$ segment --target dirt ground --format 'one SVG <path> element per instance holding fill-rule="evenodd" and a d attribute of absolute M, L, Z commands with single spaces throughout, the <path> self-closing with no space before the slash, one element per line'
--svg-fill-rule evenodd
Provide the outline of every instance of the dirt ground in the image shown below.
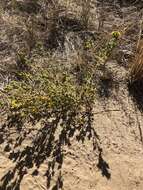
<path fill-rule="evenodd" d="M 105 2 L 104 9 L 99 5 L 99 9 L 105 15 L 104 20 L 104 31 L 112 32 L 112 28 L 118 28 L 122 25 L 128 26 L 128 24 L 133 23 L 130 30 L 128 31 L 119 47 L 119 51 L 106 63 L 105 67 L 112 75 L 113 82 L 101 81 L 99 90 L 99 94 L 96 99 L 92 118 L 92 126 L 85 128 L 79 135 L 79 131 L 72 132 L 73 128 L 68 131 L 70 139 L 62 138 L 63 133 L 61 128 L 54 128 L 55 122 L 51 120 L 46 126 L 42 126 L 41 121 L 33 127 L 27 123 L 23 128 L 19 130 L 12 125 L 8 127 L 5 123 L 5 118 L 1 116 L 0 125 L 0 190 L 57 190 L 61 189 L 66 190 L 143 190 L 143 118 L 142 111 L 135 102 L 132 97 L 128 85 L 128 70 L 129 58 L 132 54 L 137 39 L 138 27 L 138 21 L 140 17 L 141 9 L 137 6 L 116 6 L 112 3 L 106 4 Z M 12 63 L 13 60 L 12 53 L 10 58 L 8 50 L 4 54 L 1 48 L 0 53 L 1 61 L 0 65 L 2 79 L 5 74 L 3 71 L 5 68 L 5 64 Z M 1 26 L 0 30 L 3 31 L 3 38 L 5 35 L 4 30 Z M 54 137 L 52 130 L 56 130 Z M 1 79 L 1 87 L 4 81 Z M 8 78 L 3 79 L 8 81 Z M 7 49 L 5 44 L 5 50 Z"/>

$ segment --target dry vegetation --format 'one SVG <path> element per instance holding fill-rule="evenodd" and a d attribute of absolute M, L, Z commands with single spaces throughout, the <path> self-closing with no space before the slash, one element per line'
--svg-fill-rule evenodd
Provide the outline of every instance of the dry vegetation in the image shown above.
<path fill-rule="evenodd" d="M 136 51 L 135 59 L 131 67 L 131 71 L 130 73 L 131 79 L 131 83 L 137 82 L 141 81 L 140 82 L 143 80 L 143 19 L 142 17 L 141 22 L 140 30 L 139 34 Z"/>
<path fill-rule="evenodd" d="M 13 68 L 10 68 L 9 73 L 13 74 L 14 81 L 12 81 L 1 91 L 7 98 L 1 102 L 1 108 L 8 113 L 8 106 L 11 112 L 16 114 L 20 113 L 25 116 L 30 114 L 33 119 L 33 115 L 46 115 L 46 113 L 59 111 L 68 110 L 73 108 L 72 112 L 76 112 L 75 108 L 80 111 L 77 106 L 84 107 L 88 103 L 90 108 L 90 102 L 94 103 L 94 97 L 96 89 L 95 80 L 95 70 L 104 64 L 117 44 L 118 38 L 120 34 L 118 31 L 108 35 L 109 37 L 102 40 L 104 42 L 101 42 L 102 34 L 98 33 L 98 37 L 99 39 L 95 40 L 95 34 L 90 30 L 97 26 L 92 26 L 91 15 L 91 1 L 72 2 L 75 4 L 75 10 L 78 6 L 82 8 L 78 15 L 68 11 L 66 7 L 70 8 L 70 2 L 50 1 L 52 2 L 42 1 L 16 1 L 14 0 L 7 3 L 8 7 L 3 8 L 2 21 L 8 24 L 7 31 L 15 53 L 15 62 Z M 13 14 L 9 15 L 9 12 L 5 13 L 8 8 Z M 68 34 L 71 34 L 71 40 Z M 59 54 L 63 55 L 60 58 Z M 101 45 L 98 44 L 100 40 Z M 74 44 L 78 41 L 78 44 Z"/>
<path fill-rule="evenodd" d="M 105 18 L 103 12 L 99 15 L 98 8 L 98 1 L 86 0 L 73 0 L 69 1 L 61 0 L 29 0 L 25 1 L 12 0 L 0 1 L 0 26 L 2 26 L 0 37 L 0 49 L 4 52 L 2 56 L 4 56 L 3 62 L 0 66 L 0 78 L 1 82 L 0 91 L 0 107 L 2 122 L 2 128 L 15 126 L 17 130 L 24 128 L 26 124 L 35 125 L 40 121 L 42 130 L 48 125 L 47 136 L 42 136 L 40 130 L 38 139 L 32 141 L 38 143 L 39 140 L 48 136 L 48 145 L 43 141 L 44 146 L 47 147 L 53 143 L 55 147 L 48 154 L 53 154 L 54 160 L 58 160 L 59 167 L 62 167 L 58 157 L 63 156 L 62 147 L 73 135 L 76 130 L 79 134 L 78 138 L 83 141 L 86 136 L 90 139 L 93 135 L 92 139 L 99 156 L 102 160 L 102 150 L 99 142 L 98 137 L 92 127 L 94 102 L 99 95 L 99 81 L 105 83 L 113 83 L 112 74 L 106 68 L 106 64 L 109 59 L 118 57 L 119 46 L 130 37 L 130 29 L 134 27 L 134 23 L 123 23 L 119 26 L 115 26 L 109 31 L 104 31 L 103 27 Z M 142 29 L 141 27 L 138 42 L 136 36 L 134 44 L 138 44 L 137 50 L 133 49 L 136 54 L 132 67 L 128 66 L 129 73 L 127 81 L 130 83 L 130 88 L 139 81 L 143 81 L 143 48 Z M 31 146 L 28 150 L 32 151 L 34 163 L 38 166 L 46 159 L 44 153 L 48 149 Z M 22 179 L 17 178 L 11 185 L 7 185 L 5 179 L 2 180 L 2 189 L 7 190 L 16 190 Z M 13 173 L 16 171 L 20 172 L 29 167 L 26 158 L 22 160 L 20 155 L 19 160 Z M 62 134 L 56 142 L 53 139 L 56 129 L 61 126 Z M 57 189 L 60 189 L 60 182 L 58 182 Z M 57 148 L 60 152 L 58 156 L 56 154 Z M 47 174 L 49 178 L 53 178 L 51 174 Z M 37 156 L 33 153 L 39 151 Z M 51 172 L 52 165 L 49 170 Z M 49 188 L 50 184 L 46 186 Z"/>

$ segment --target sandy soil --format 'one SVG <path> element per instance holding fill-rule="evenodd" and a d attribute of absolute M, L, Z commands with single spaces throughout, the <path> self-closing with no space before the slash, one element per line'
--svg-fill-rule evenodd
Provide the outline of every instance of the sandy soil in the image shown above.
<path fill-rule="evenodd" d="M 143 190 L 143 152 L 142 129 L 142 122 L 143 118 L 140 112 L 135 106 L 128 93 L 125 81 L 121 81 L 118 87 L 118 92 L 113 86 L 109 99 L 97 98 L 97 99 L 94 111 L 93 129 L 97 132 L 99 140 L 92 131 L 91 137 L 89 139 L 89 131 L 85 132 L 85 136 L 80 140 L 77 138 L 78 132 L 72 137 L 68 143 L 63 143 L 62 147 L 54 147 L 59 137 L 60 132 L 57 130 L 53 144 L 50 144 L 48 137 L 48 133 L 42 136 L 41 134 L 35 135 L 40 132 L 33 130 L 33 128 L 27 125 L 25 131 L 15 131 L 15 128 L 11 126 L 9 131 L 4 125 L 0 132 L 1 140 L 0 163 L 0 167 L 1 189 L 8 190 L 6 189 L 35 190 L 47 189 L 84 190 L 113 190 Z M 125 69 L 124 71 L 118 66 L 116 62 L 109 62 L 110 66 L 109 67 L 112 72 L 116 71 L 116 76 L 121 77 L 122 79 L 121 73 L 126 75 Z M 40 122 L 34 129 L 42 128 Z M 27 128 L 29 128 L 29 135 L 27 132 Z M 48 153 L 49 151 L 51 154 L 49 157 Z M 55 152 L 55 158 L 53 152 Z"/>
<path fill-rule="evenodd" d="M 67 139 L 59 121 L 50 120 L 45 126 L 40 121 L 35 127 L 27 123 L 23 128 L 16 128 L 14 125 L 5 125 L 5 118 L 1 118 L 0 131 L 0 190 L 57 190 L 61 189 L 66 190 L 143 190 L 143 136 L 142 132 L 143 128 L 143 118 L 142 111 L 137 107 L 129 93 L 127 82 L 128 68 L 127 70 L 126 56 L 130 55 L 134 45 L 128 42 L 132 39 L 132 43 L 137 38 L 127 35 L 124 44 L 121 44 L 119 56 L 122 56 L 122 63 L 117 60 L 111 60 L 106 63 L 106 68 L 112 75 L 113 80 L 111 85 L 105 84 L 103 80 L 101 82 L 93 113 L 93 117 L 92 126 L 88 126 L 81 130 L 67 129 L 68 137 Z M 104 11 L 106 17 L 104 21 L 105 30 L 110 31 L 112 27 L 119 26 L 124 22 L 137 21 L 139 15 L 135 7 L 124 7 L 118 13 L 118 7 L 115 9 L 109 9 L 109 4 Z M 130 33 L 137 31 L 135 26 Z M 6 55 L 3 61 L 10 62 L 10 58 L 6 61 Z"/>

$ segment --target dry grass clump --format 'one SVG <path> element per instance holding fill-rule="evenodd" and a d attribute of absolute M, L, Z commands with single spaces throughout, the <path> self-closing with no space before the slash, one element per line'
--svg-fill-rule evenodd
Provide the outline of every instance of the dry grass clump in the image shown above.
<path fill-rule="evenodd" d="M 140 29 L 138 37 L 137 48 L 137 49 L 134 62 L 132 65 L 130 74 L 131 76 L 131 83 L 138 82 L 142 81 L 143 77 L 143 41 L 142 37 L 143 33 L 143 16 L 140 23 Z"/>
<path fill-rule="evenodd" d="M 140 25 L 140 29 L 138 37 L 137 48 L 135 58 L 131 68 L 130 74 L 131 80 L 130 79 L 131 84 L 133 84 L 137 82 L 142 82 L 143 78 L 143 37 L 142 39 L 143 35 L 142 37 L 143 33 L 143 16 L 141 19 Z"/>
<path fill-rule="evenodd" d="M 88 28 L 91 14 L 90 10 L 91 12 L 91 0 L 82 0 L 82 8 L 81 15 L 81 19 L 83 26 L 87 29 Z"/>
<path fill-rule="evenodd" d="M 136 54 L 134 63 L 132 65 L 130 73 L 131 77 L 131 83 L 138 82 L 143 80 L 143 40 L 141 40 L 139 44 L 138 50 Z"/>

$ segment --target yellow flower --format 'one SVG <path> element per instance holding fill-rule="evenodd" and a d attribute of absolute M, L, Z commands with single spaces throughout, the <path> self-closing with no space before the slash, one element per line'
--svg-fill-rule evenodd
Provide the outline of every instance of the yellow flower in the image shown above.
<path fill-rule="evenodd" d="M 41 98 L 40 96 L 41 100 L 47 100 L 49 98 L 46 96 L 41 96 Z"/>
<path fill-rule="evenodd" d="M 118 31 L 114 31 L 111 33 L 112 37 L 113 37 L 117 39 L 121 36 L 121 33 Z"/>
<path fill-rule="evenodd" d="M 87 41 L 86 41 L 84 46 L 85 46 L 86 49 L 91 49 L 93 45 L 92 43 L 93 42 L 89 40 Z"/>
<path fill-rule="evenodd" d="M 19 108 L 21 105 L 22 104 L 18 103 L 15 99 L 11 101 L 11 108 L 14 109 Z"/>

